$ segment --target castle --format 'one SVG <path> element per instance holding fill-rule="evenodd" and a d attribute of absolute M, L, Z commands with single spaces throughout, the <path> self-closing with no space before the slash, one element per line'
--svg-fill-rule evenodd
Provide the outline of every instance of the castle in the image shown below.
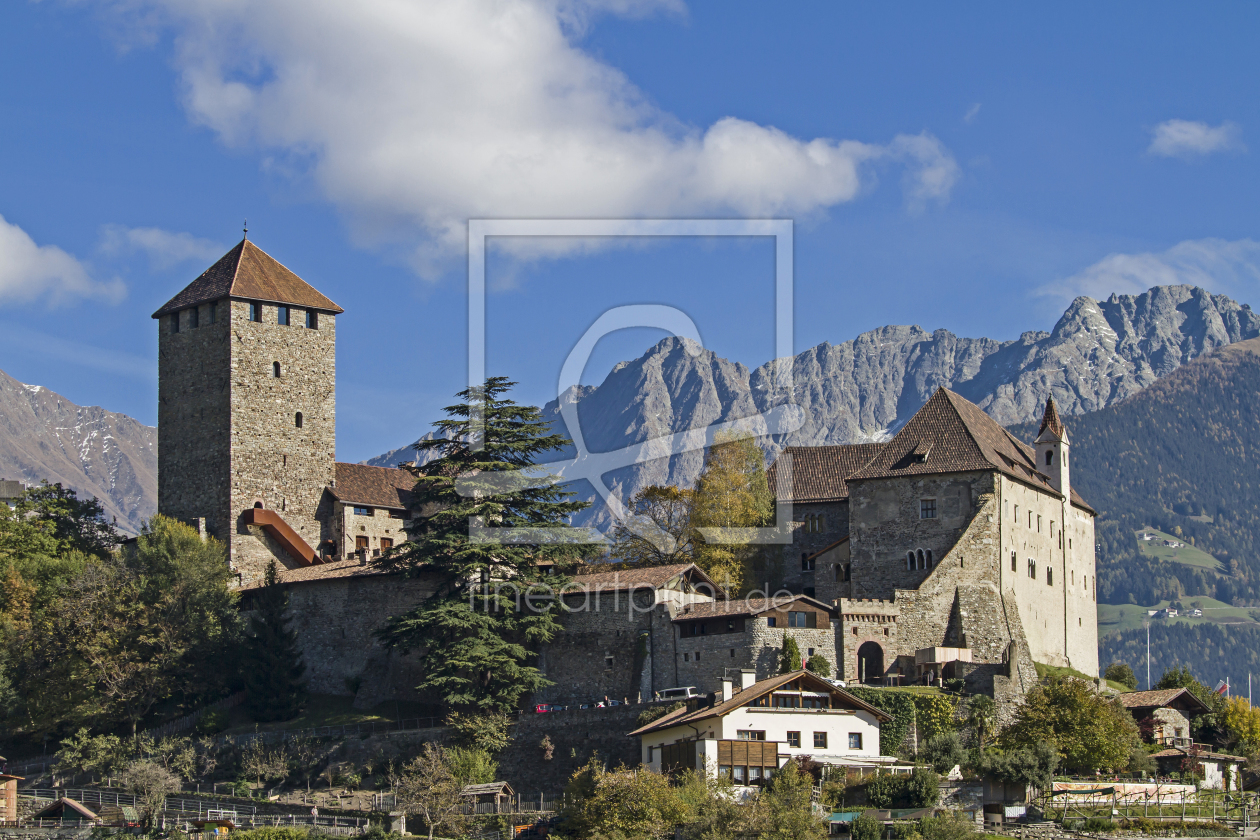
<path fill-rule="evenodd" d="M 888 442 L 787 448 L 769 471 L 781 505 L 791 503 L 793 536 L 780 556 L 755 568 L 764 592 L 755 598 L 732 599 L 694 564 L 583 574 L 566 594 L 565 632 L 540 652 L 539 665 L 553 683 L 534 700 L 574 704 L 604 697 L 634 699 L 680 685 L 713 692 L 731 669 L 773 674 L 785 633 L 794 636 L 805 655 L 821 654 L 845 680 L 892 684 L 953 677 L 1000 699 L 1018 699 L 1035 681 L 1035 661 L 1097 674 L 1094 510 L 1070 487 L 1069 438 L 1051 398 L 1033 446 L 1021 442 L 963 397 L 941 388 Z M 225 542 L 239 587 L 256 588 L 272 559 L 281 567 L 313 692 L 355 695 L 357 706 L 409 695 L 418 681 L 414 661 L 380 646 L 371 634 L 386 617 L 409 609 L 433 590 L 427 578 L 382 573 L 370 559 L 405 539 L 413 477 L 405 471 L 335 461 L 335 326 L 342 309 L 248 240 L 242 241 L 153 315 L 159 325 L 159 510 Z"/>

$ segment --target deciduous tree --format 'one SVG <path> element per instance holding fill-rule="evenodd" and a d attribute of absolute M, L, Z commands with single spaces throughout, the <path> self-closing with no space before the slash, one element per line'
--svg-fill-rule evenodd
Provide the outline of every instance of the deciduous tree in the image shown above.
<path fill-rule="evenodd" d="M 999 743 L 1007 749 L 1030 749 L 1043 742 L 1055 745 L 1064 766 L 1073 771 L 1086 772 L 1103 769 L 1122 769 L 1128 764 L 1130 747 L 1139 742 L 1138 729 L 1130 714 L 1118 701 L 1098 695 L 1085 681 L 1070 677 L 1054 677 L 1034 687 L 1016 713 L 1015 720 L 1000 734 Z"/>
<path fill-rule="evenodd" d="M 751 564 L 761 547 L 755 543 L 752 530 L 768 524 L 773 514 L 773 498 L 767 483 L 764 455 L 750 436 L 719 433 L 707 454 L 704 469 L 697 482 L 691 522 L 703 538 L 695 548 L 696 563 L 732 594 L 744 591 L 746 581 L 752 581 Z"/>
<path fill-rule="evenodd" d="M 398 805 L 408 813 L 420 816 L 428 830 L 428 835 L 431 840 L 438 829 L 458 827 L 463 821 L 462 810 L 461 784 L 452 770 L 445 751 L 442 747 L 431 742 L 426 742 L 419 755 L 405 765 L 396 789 Z"/>
<path fill-rule="evenodd" d="M 629 519 L 614 526 L 608 535 L 611 544 L 609 553 L 613 559 L 631 567 L 668 565 L 694 562 L 698 535 L 693 526 L 692 519 L 695 494 L 690 489 L 653 485 L 639 490 L 631 500 L 629 507 Z"/>

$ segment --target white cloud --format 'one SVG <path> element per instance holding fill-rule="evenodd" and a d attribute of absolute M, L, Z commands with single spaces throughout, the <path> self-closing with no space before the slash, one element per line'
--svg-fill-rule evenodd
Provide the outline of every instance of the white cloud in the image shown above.
<path fill-rule="evenodd" d="M 151 227 L 139 228 L 128 228 L 118 225 L 106 225 L 101 230 L 100 251 L 110 255 L 128 252 L 142 252 L 146 254 L 152 267 L 159 270 L 165 269 L 186 261 L 195 260 L 202 262 L 222 256 L 227 249 L 211 241 L 183 232 L 173 232 Z"/>
<path fill-rule="evenodd" d="M 1215 152 L 1246 149 L 1241 140 L 1241 131 L 1237 125 L 1227 121 L 1216 127 L 1201 122 L 1173 119 L 1160 124 L 1154 129 L 1152 140 L 1148 148 L 1149 153 L 1157 156 L 1186 158 L 1211 154 Z"/>
<path fill-rule="evenodd" d="M 963 122 L 970 124 L 978 115 L 981 109 L 981 103 L 974 103 L 966 112 L 963 118 Z"/>
<path fill-rule="evenodd" d="M 1214 292 L 1228 295 L 1242 302 L 1249 302 L 1260 289 L 1260 242 L 1250 239 L 1231 241 L 1217 239 L 1186 240 L 1160 253 L 1111 254 L 1075 275 L 1040 289 L 1038 293 L 1070 300 L 1081 295 L 1103 300 L 1111 294 L 1139 294 L 1154 286 L 1186 284 L 1199 286 Z"/>
<path fill-rule="evenodd" d="M 44 298 L 54 305 L 82 298 L 93 298 L 116 302 L 125 295 L 125 286 L 118 278 L 105 283 L 94 280 L 85 266 L 78 260 L 58 247 L 50 245 L 37 245 L 27 233 L 0 216 L 0 302 L 23 302 Z"/>
<path fill-rule="evenodd" d="M 324 195 L 345 213 L 360 243 L 410 242 L 415 264 L 425 271 L 445 264 L 463 248 L 467 218 L 546 217 L 578 218 L 807 215 L 853 199 L 874 182 L 873 167 L 898 162 L 908 169 L 904 187 L 910 209 L 947 199 L 959 171 L 947 149 L 932 135 L 899 136 L 884 144 L 822 138 L 803 139 L 729 115 L 706 128 L 690 126 L 653 106 L 625 75 L 580 49 L 573 40 L 594 13 L 637 15 L 677 8 L 677 1 L 607 0 L 598 3 L 539 0 L 370 0 L 100 0 L 134 13 L 139 38 L 155 10 L 174 30 L 186 110 L 230 145 L 280 153 L 277 170 L 307 170 Z"/>

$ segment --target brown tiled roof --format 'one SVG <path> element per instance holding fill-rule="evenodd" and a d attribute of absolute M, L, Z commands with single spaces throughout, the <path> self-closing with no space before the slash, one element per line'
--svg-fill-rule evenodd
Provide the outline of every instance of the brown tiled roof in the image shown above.
<path fill-rule="evenodd" d="M 1196 753 L 1192 753 L 1192 751 L 1180 748 L 1169 748 L 1149 754 L 1153 758 L 1181 758 L 1192 754 L 1198 757 L 1213 760 L 1224 760 L 1238 762 L 1243 762 L 1247 760 L 1244 757 L 1201 750 Z"/>
<path fill-rule="evenodd" d="M 1118 698 L 1125 707 L 1131 709 L 1154 708 L 1165 707 L 1180 699 L 1198 707 L 1203 712 L 1209 712 L 1210 708 L 1188 690 L 1183 688 L 1138 691 L 1120 694 Z"/>
<path fill-rule="evenodd" d="M 875 457 L 885 444 L 881 443 L 866 443 L 845 445 L 786 447 L 769 470 L 768 480 L 771 490 L 777 494 L 777 470 L 785 455 L 791 455 L 792 480 L 790 497 L 793 502 L 829 502 L 848 499 L 848 490 L 845 479 L 860 469 Z"/>
<path fill-rule="evenodd" d="M 1066 434 L 1065 429 L 1057 411 L 1057 408 L 1051 395 L 1047 400 L 1043 418 L 1038 433 L 1038 438 L 1048 430 L 1056 437 L 1060 440 L 1064 439 Z"/>
<path fill-rule="evenodd" d="M 672 621 L 678 622 L 706 618 L 734 616 L 756 615 L 776 609 L 781 609 L 800 602 L 805 602 L 810 606 L 829 613 L 833 611 L 831 607 L 817 600 L 804 595 L 798 595 L 788 599 L 750 598 L 739 598 L 726 601 L 697 603 L 686 606 Z"/>
<path fill-rule="evenodd" d="M 580 573 L 572 579 L 575 586 L 587 591 L 598 591 L 609 592 L 643 588 L 660 589 L 683 575 L 688 576 L 694 584 L 699 583 L 711 587 L 718 598 L 726 598 L 725 590 L 693 563 L 648 567 L 639 567 L 609 571 L 594 571 L 587 573 Z"/>
<path fill-rule="evenodd" d="M 409 507 L 411 493 L 416 483 L 416 478 L 404 469 L 337 462 L 335 466 L 335 485 L 329 488 L 333 496 L 344 503 L 375 507 L 402 509 Z"/>
<path fill-rule="evenodd" d="M 804 678 L 817 684 L 818 689 L 832 692 L 839 695 L 852 706 L 872 713 L 881 721 L 891 721 L 891 716 L 810 672 L 802 670 L 775 676 L 758 682 L 734 695 L 731 700 L 716 703 L 712 706 L 689 712 L 683 707 L 631 732 L 629 736 L 641 735 L 683 724 L 725 715 L 749 703 L 753 700 L 799 678 Z"/>
<path fill-rule="evenodd" d="M 201 303 L 228 297 L 291 305 L 338 314 L 345 311 L 247 239 L 242 241 L 152 315 L 153 319 Z"/>
<path fill-rule="evenodd" d="M 927 402 L 867 465 L 847 478 L 849 482 L 867 479 L 960 472 L 996 470 L 1020 482 L 1054 494 L 1048 478 L 1036 469 L 1035 452 L 968 400 L 944 388 L 939 388 Z M 1093 511 L 1076 492 L 1072 490 L 1072 504 Z"/>

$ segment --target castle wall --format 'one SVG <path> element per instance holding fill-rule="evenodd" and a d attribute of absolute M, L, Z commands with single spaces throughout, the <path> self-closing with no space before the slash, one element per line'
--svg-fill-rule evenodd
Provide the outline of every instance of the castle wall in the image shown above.
<path fill-rule="evenodd" d="M 850 563 L 850 542 L 846 541 L 816 557 L 815 580 L 815 599 L 830 604 L 843 597 L 852 597 L 852 581 L 846 580 L 845 569 Z"/>
<path fill-rule="evenodd" d="M 813 570 L 805 568 L 803 559 L 834 543 L 849 533 L 848 502 L 827 503 L 792 503 L 792 542 L 782 547 L 782 561 L 774 568 L 762 570 L 754 566 L 754 574 L 759 577 L 755 585 L 772 591 L 783 587 L 794 593 L 812 594 L 816 592 L 822 576 L 816 565 Z"/>
<path fill-rule="evenodd" d="M 230 407 L 230 384 L 231 350 L 228 302 L 222 299 L 216 305 L 216 323 L 209 323 L 210 304 L 199 306 L 199 326 L 193 329 L 189 309 L 179 312 L 181 331 L 171 333 L 172 314 L 158 319 L 158 361 L 159 381 L 158 404 L 158 511 L 165 515 L 182 520 L 205 518 L 208 534 L 228 543 L 232 533 L 229 492 L 231 426 Z"/>
<path fill-rule="evenodd" d="M 676 686 L 694 686 L 703 693 L 721 691 L 720 680 L 729 674 L 738 680 L 737 672 L 742 669 L 755 670 L 758 681 L 779 673 L 779 661 L 785 634 L 794 638 L 803 655 L 821 654 L 831 663 L 833 675 L 837 670 L 836 633 L 828 615 L 819 612 L 817 629 L 786 627 L 786 614 L 777 620 L 778 627 L 769 627 L 766 617 L 743 617 L 736 626 L 743 629 L 735 632 L 722 632 L 696 636 L 678 634 L 683 625 L 675 625 L 676 642 L 675 665 L 678 676 Z"/>
<path fill-rule="evenodd" d="M 535 693 L 534 701 L 572 706 L 599 701 L 606 698 L 636 702 L 642 693 L 644 701 L 651 699 L 651 691 L 665 687 L 643 679 L 645 672 L 650 672 L 653 642 L 668 642 L 653 631 L 653 614 L 668 610 L 655 602 L 655 593 L 648 589 L 635 592 L 601 592 L 597 603 L 595 593 L 566 595 L 565 602 L 571 611 L 560 618 L 564 630 L 543 648 L 538 665 L 546 677 L 555 684 Z"/>
<path fill-rule="evenodd" d="M 231 301 L 231 380 L 232 444 L 230 512 L 234 518 L 234 537 L 230 543 L 231 561 L 243 584 L 262 577 L 270 560 L 292 569 L 296 562 L 262 535 L 261 530 L 241 522 L 242 513 L 260 501 L 264 507 L 280 512 L 286 522 L 313 548 L 318 548 L 322 529 L 317 513 L 325 489 L 335 478 L 335 318 L 329 313 L 320 313 L 318 330 L 296 325 L 305 322 L 305 310 L 291 309 L 291 326 L 278 325 L 276 305 L 262 304 L 262 322 L 248 320 L 248 301 Z M 272 374 L 275 361 L 281 364 L 281 377 Z M 302 426 L 297 428 L 296 413 L 302 413 Z"/>

